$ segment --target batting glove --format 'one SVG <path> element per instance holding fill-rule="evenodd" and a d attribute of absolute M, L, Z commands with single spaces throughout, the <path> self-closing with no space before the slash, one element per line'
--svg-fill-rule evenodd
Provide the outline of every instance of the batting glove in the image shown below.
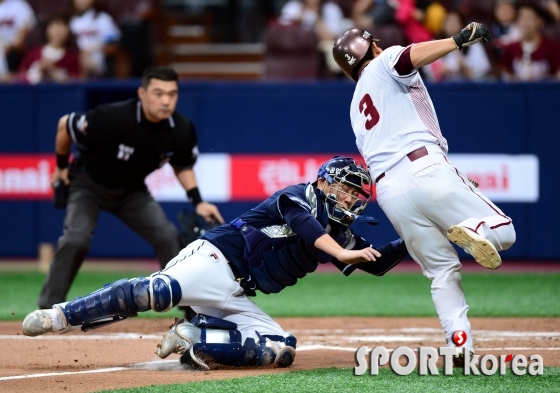
<path fill-rule="evenodd" d="M 460 33 L 452 37 L 458 49 L 460 50 L 465 47 L 470 46 L 479 42 L 488 43 L 491 41 L 491 36 L 489 31 L 487 27 L 483 24 L 475 22 L 472 22 L 463 29 L 462 29 Z"/>

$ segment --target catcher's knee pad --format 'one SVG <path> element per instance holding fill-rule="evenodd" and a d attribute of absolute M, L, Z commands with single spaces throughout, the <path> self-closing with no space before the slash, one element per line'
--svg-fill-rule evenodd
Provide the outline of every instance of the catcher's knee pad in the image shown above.
<path fill-rule="evenodd" d="M 260 335 L 257 331 L 258 343 L 252 338 L 248 338 L 242 344 L 242 336 L 235 323 L 219 318 L 199 314 L 190 322 L 184 322 L 177 324 L 173 327 L 179 337 L 185 341 L 176 346 L 174 339 L 171 346 L 163 345 L 165 347 L 173 347 L 178 349 L 177 353 L 182 355 L 180 361 L 186 368 L 203 369 L 209 369 L 208 365 L 214 363 L 231 366 L 268 366 L 275 364 L 280 367 L 286 367 L 292 364 L 295 357 L 296 338 L 288 332 L 283 336 L 274 336 Z"/>
<path fill-rule="evenodd" d="M 101 289 L 86 296 L 77 298 L 65 304 L 63 310 L 69 324 L 73 326 L 82 325 L 82 330 L 88 330 L 99 327 L 130 317 L 135 317 L 140 312 L 152 309 L 156 311 L 166 311 L 178 303 L 181 297 L 181 290 L 177 281 L 165 275 L 159 274 L 154 277 L 147 278 L 143 277 L 131 279 L 122 279 L 106 285 Z"/>
<path fill-rule="evenodd" d="M 150 278 L 149 290 L 150 298 L 150 303 L 151 309 L 157 312 L 164 312 L 168 311 L 179 303 L 182 295 L 181 289 L 179 283 L 173 278 L 167 275 L 160 273 L 154 273 Z"/>

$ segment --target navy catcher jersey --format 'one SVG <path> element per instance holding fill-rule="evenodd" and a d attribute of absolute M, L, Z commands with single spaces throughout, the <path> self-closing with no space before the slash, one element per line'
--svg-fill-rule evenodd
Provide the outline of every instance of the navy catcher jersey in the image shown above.
<path fill-rule="evenodd" d="M 305 266 L 302 271 L 304 274 L 315 269 L 318 263 L 325 263 L 331 260 L 332 256 L 321 251 L 305 240 L 305 238 L 316 238 L 327 232 L 311 234 L 294 233 L 286 222 L 283 211 L 288 205 L 296 205 L 316 219 L 322 228 L 326 228 L 329 223 L 328 216 L 324 205 L 325 201 L 325 194 L 321 191 L 314 188 L 310 183 L 290 186 L 277 192 L 256 207 L 238 217 L 243 222 L 251 227 L 261 231 L 272 239 L 287 238 L 298 241 L 307 257 L 305 262 L 295 257 L 296 263 L 301 262 L 304 266 L 311 259 L 314 263 L 314 267 Z M 231 224 L 226 224 L 211 230 L 202 235 L 201 238 L 209 241 L 222 251 L 232 266 L 232 270 L 245 279 L 249 278 L 251 274 L 246 251 L 247 244 L 246 240 L 238 228 Z M 332 233 L 331 235 L 339 244 L 344 242 Z M 265 245 L 261 244 L 257 246 L 264 249 Z M 275 263 L 265 260 L 264 258 L 263 263 Z M 333 230 L 337 233 L 343 231 Z"/>

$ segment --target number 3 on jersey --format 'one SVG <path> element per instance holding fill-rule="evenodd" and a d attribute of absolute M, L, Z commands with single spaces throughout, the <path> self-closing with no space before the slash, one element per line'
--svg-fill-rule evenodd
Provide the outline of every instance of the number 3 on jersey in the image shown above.
<path fill-rule="evenodd" d="M 362 98 L 359 103 L 359 110 L 366 118 L 365 126 L 366 130 L 370 130 L 379 122 L 380 116 L 369 94 L 365 94 Z"/>

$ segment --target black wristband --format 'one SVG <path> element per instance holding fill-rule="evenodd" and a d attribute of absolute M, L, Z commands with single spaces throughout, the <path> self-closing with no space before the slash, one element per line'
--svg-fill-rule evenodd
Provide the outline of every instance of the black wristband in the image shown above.
<path fill-rule="evenodd" d="M 203 202 L 202 198 L 199 191 L 198 187 L 196 187 L 187 191 L 187 195 L 192 204 L 196 207 L 199 203 Z"/>
<path fill-rule="evenodd" d="M 59 169 L 64 169 L 68 167 L 69 165 L 69 154 L 64 155 L 56 153 L 56 164 Z"/>

